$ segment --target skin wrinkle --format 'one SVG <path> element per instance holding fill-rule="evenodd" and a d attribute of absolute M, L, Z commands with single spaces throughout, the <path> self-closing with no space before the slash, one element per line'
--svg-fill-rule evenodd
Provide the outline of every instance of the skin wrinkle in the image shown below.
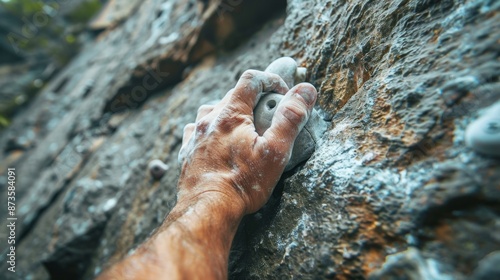
<path fill-rule="evenodd" d="M 277 75 L 251 70 L 244 73 L 234 89 L 230 90 L 216 106 L 205 106 L 199 109 L 196 122 L 185 127 L 179 158 L 183 161 L 178 184 L 177 203 L 154 234 L 133 253 L 104 272 L 98 279 L 223 279 L 227 277 L 228 256 L 231 244 L 239 224 L 244 215 L 255 212 L 267 202 L 290 157 L 292 147 L 300 127 L 304 125 L 312 109 L 314 102 L 307 104 L 296 94 L 314 90 L 314 101 L 317 97 L 313 85 L 300 84 L 289 91 L 283 80 Z M 262 137 L 257 134 L 253 122 L 253 109 L 261 93 L 272 91 L 287 95 L 280 104 L 284 109 L 276 110 L 271 126 Z"/>

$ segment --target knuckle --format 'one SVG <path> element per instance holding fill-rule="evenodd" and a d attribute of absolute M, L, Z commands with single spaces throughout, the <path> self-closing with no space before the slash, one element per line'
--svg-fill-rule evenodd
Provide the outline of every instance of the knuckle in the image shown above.
<path fill-rule="evenodd" d="M 280 83 L 279 82 L 282 78 L 278 75 L 274 73 L 266 73 L 268 76 L 272 81 L 272 82 L 276 83 Z"/>
<path fill-rule="evenodd" d="M 206 105 L 201 105 L 198 109 L 197 113 L 200 114 L 208 113 L 209 112 L 213 110 L 214 106 L 210 105 L 208 105 L 204 104 Z"/>
<path fill-rule="evenodd" d="M 306 120 L 308 113 L 307 109 L 302 106 L 299 106 L 295 104 L 288 104 L 284 106 L 283 105 L 281 112 L 284 118 L 292 124 L 296 126 L 300 125 L 301 124 Z"/>
<path fill-rule="evenodd" d="M 195 128 L 195 124 L 193 123 L 188 123 L 188 124 L 184 126 L 184 131 L 189 131 L 187 130 L 191 129 Z"/>
<path fill-rule="evenodd" d="M 231 118 L 222 118 L 218 123 L 218 128 L 225 132 L 231 130 L 235 123 L 235 120 Z"/>
<path fill-rule="evenodd" d="M 270 88 L 274 88 L 280 85 L 280 81 L 282 80 L 280 76 L 276 74 L 272 73 L 265 73 L 269 76 L 267 76 L 268 80 L 268 85 L 266 85 Z"/>
<path fill-rule="evenodd" d="M 193 130 L 195 128 L 195 124 L 194 123 L 190 123 L 186 125 L 185 125 L 183 129 L 184 134 L 189 132 Z"/>
<path fill-rule="evenodd" d="M 211 124 L 207 121 L 202 120 L 197 122 L 196 122 L 195 126 L 196 134 L 203 134 L 207 133 L 208 129 L 210 125 Z"/>

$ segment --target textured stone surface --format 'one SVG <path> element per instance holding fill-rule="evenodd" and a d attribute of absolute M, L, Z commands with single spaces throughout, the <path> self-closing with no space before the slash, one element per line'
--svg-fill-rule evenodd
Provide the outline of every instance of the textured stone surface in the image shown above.
<path fill-rule="evenodd" d="M 105 263 L 116 261 L 149 236 L 175 203 L 175 190 L 179 167 L 176 162 L 184 125 L 194 120 L 198 106 L 223 96 L 235 83 L 240 74 L 248 68 L 263 69 L 276 58 L 289 55 L 309 71 L 307 79 L 319 89 L 318 111 L 331 122 L 317 149 L 308 161 L 284 175 L 270 201 L 261 211 L 244 219 L 236 237 L 230 259 L 230 277 L 234 279 L 350 279 L 417 279 L 421 276 L 483 279 L 487 274 L 498 273 L 492 265 L 500 248 L 500 160 L 474 153 L 464 142 L 464 130 L 478 115 L 478 111 L 500 98 L 499 72 L 500 3 L 494 0 L 442 1 L 414 0 L 370 1 L 152 1 L 143 1 L 135 13 L 105 30 L 44 88 L 34 102 L 15 118 L 12 125 L 0 134 L 0 175 L 5 176 L 6 167 L 16 167 L 18 212 L 17 275 L 6 274 L 5 254 L 0 255 L 0 273 L 8 280 L 31 276 L 36 279 L 67 278 L 77 274 L 88 280 L 104 269 Z M 158 182 L 152 179 L 146 165 L 153 159 L 160 159 L 170 167 Z M 5 212 L 0 210 L 0 219 L 5 220 Z"/>

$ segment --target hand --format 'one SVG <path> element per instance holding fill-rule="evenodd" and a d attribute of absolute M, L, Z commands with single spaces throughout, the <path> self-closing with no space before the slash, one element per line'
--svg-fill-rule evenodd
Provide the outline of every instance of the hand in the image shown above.
<path fill-rule="evenodd" d="M 266 203 L 287 163 L 296 137 L 307 120 L 317 97 L 316 91 L 311 84 L 300 84 L 289 90 L 283 80 L 278 75 L 250 70 L 244 73 L 233 90 L 229 91 L 221 102 L 214 106 L 203 106 L 199 109 L 196 124 L 188 124 L 185 128 L 180 154 L 183 164 L 178 186 L 179 190 L 177 203 L 153 236 L 133 253 L 101 274 L 100 279 L 226 279 L 229 253 L 233 239 L 240 221 L 244 214 L 255 212 Z M 261 137 L 256 133 L 253 121 L 253 110 L 261 92 L 274 92 L 286 94 L 278 106 L 269 129 Z"/>
<path fill-rule="evenodd" d="M 185 126 L 180 156 L 182 167 L 179 183 L 178 202 L 193 202 L 201 196 L 215 198 L 223 205 L 240 209 L 243 214 L 253 213 L 262 207 L 268 200 L 290 157 L 295 139 L 308 119 L 317 97 L 316 89 L 309 83 L 298 84 L 290 90 L 285 83 L 278 75 L 254 70 L 248 70 L 242 74 L 235 88 L 229 91 L 223 99 L 215 106 L 204 105 L 199 108 L 196 122 Z M 262 92 L 274 92 L 286 95 L 279 105 L 273 118 L 271 127 L 260 137 L 255 130 L 253 119 L 253 110 Z"/>

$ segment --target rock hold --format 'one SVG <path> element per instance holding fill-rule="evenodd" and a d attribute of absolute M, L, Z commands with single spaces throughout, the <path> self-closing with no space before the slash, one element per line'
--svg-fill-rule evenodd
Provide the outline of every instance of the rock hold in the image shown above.
<path fill-rule="evenodd" d="M 308 121 L 295 140 L 290 160 L 286 166 L 285 171 L 293 169 L 296 165 L 310 157 L 314 151 L 319 140 L 326 129 L 327 125 L 319 115 L 317 111 L 313 109 Z M 256 129 L 259 135 L 263 135 L 266 130 L 271 126 L 273 116 L 279 104 L 284 96 L 280 94 L 272 93 L 267 93 L 262 96 L 254 109 L 254 121 Z M 305 67 L 298 67 L 296 62 L 293 58 L 287 57 L 282 57 L 273 61 L 265 70 L 265 72 L 278 74 L 291 89 L 295 84 L 305 81 L 307 70 Z"/>
<path fill-rule="evenodd" d="M 289 161 L 285 168 L 285 172 L 293 169 L 298 164 L 309 158 L 316 148 L 322 135 L 326 129 L 326 122 L 322 120 L 317 111 L 313 109 L 308 121 L 303 128 L 295 140 L 291 156 Z M 271 125 L 273 116 L 279 104 L 284 96 L 276 93 L 267 93 L 261 97 L 254 110 L 254 121 L 257 133 L 262 136 Z"/>

